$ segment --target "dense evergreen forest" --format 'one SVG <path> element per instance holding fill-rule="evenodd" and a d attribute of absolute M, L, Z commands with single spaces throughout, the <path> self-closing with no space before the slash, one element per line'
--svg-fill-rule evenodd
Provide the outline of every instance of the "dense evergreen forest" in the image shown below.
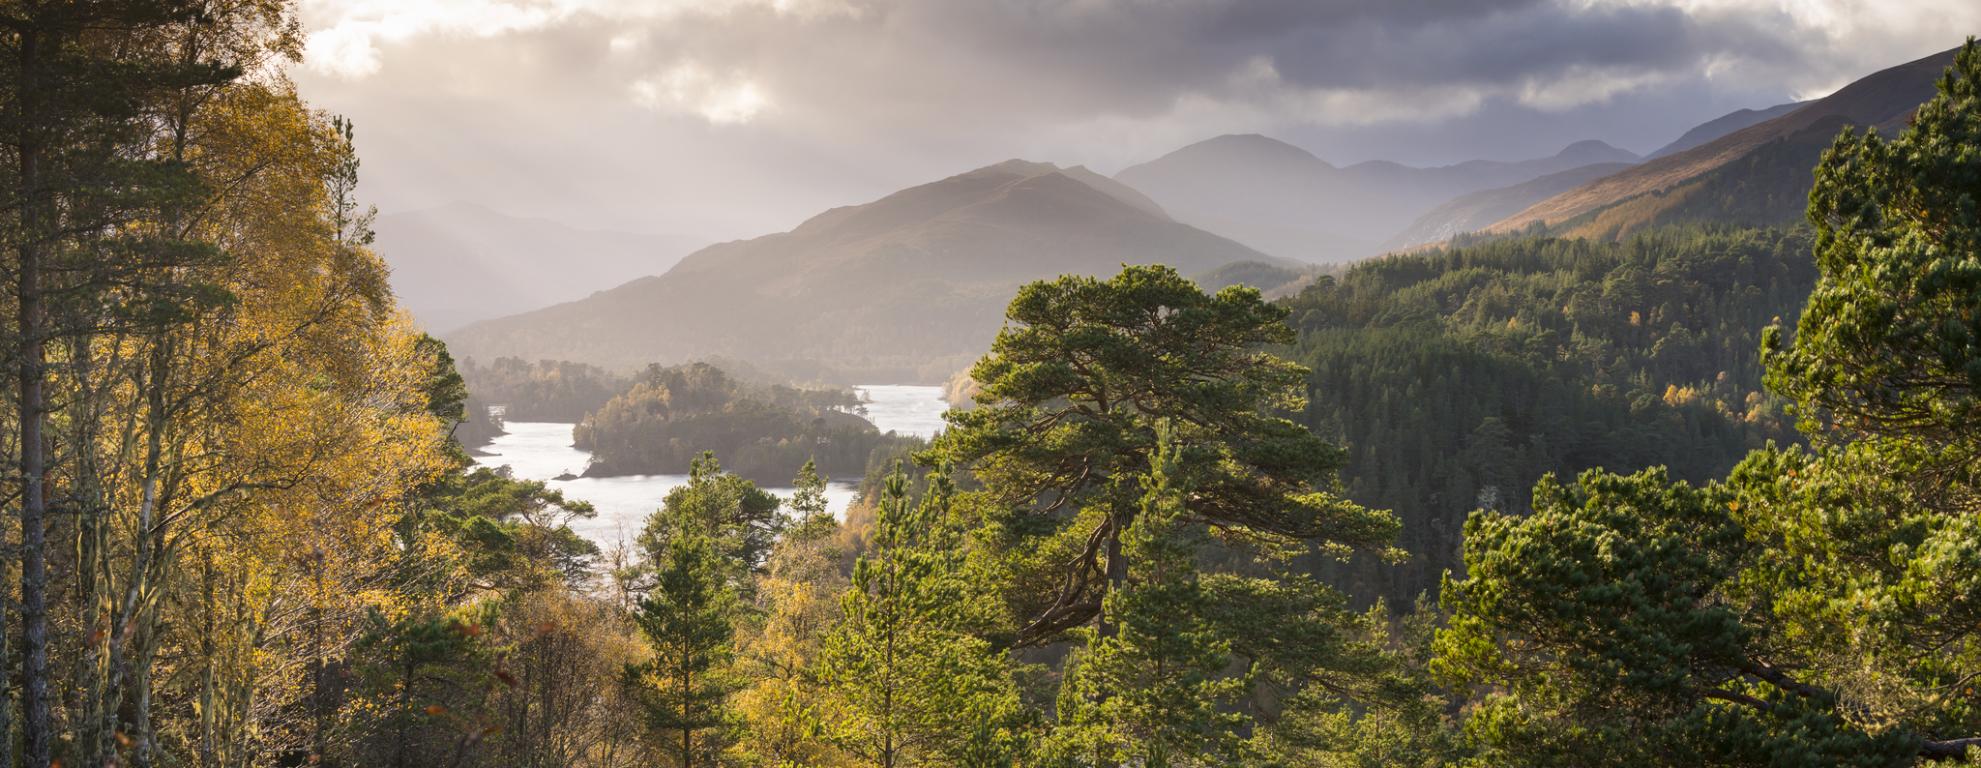
<path fill-rule="evenodd" d="M 1763 389 L 1759 356 L 1761 330 L 1773 321 L 1793 322 L 1816 279 L 1807 234 L 1774 231 L 1662 229 L 1617 242 L 1542 238 L 1500 240 L 1438 252 L 1365 261 L 1337 279 L 1324 276 L 1288 304 L 1299 337 L 1287 353 L 1312 371 L 1302 422 L 1348 447 L 1343 473 L 1348 497 L 1396 512 L 1404 524 L 1398 543 L 1412 558 L 1394 569 L 1366 559 L 1338 578 L 1359 598 L 1406 604 L 1437 589 L 1441 574 L 1459 566 L 1460 525 L 1472 509 L 1529 510 L 1528 485 L 1548 471 L 1571 475 L 1589 468 L 1667 466 L 1675 478 L 1698 482 L 1722 476 L 1751 449 L 1799 441 L 1781 400 Z"/>
<path fill-rule="evenodd" d="M 6 388 L 0 442 L 16 461 L 0 499 L 0 768 L 67 766 L 1768 766 L 1981 765 L 1981 127 L 1981 46 L 1969 42 L 1935 98 L 1897 139 L 1842 132 L 1817 166 L 1806 231 L 1652 230 L 1620 243 L 1521 238 L 1371 262 L 1277 304 L 1241 285 L 1209 293 L 1168 266 L 1037 281 L 1017 291 L 993 346 L 971 370 L 975 401 L 933 442 L 874 472 L 844 520 L 827 513 L 822 465 L 867 471 L 882 440 L 837 457 L 843 393 L 742 385 L 710 365 L 651 369 L 590 409 L 581 444 L 686 465 L 690 479 L 662 500 L 628 551 L 605 551 L 570 530 L 592 507 L 470 461 L 454 430 L 471 421 L 468 376 L 535 389 L 544 405 L 597 399 L 598 371 L 509 362 L 463 367 L 396 307 L 356 194 L 355 128 L 304 103 L 277 66 L 299 55 L 293 8 L 279 1 L 104 0 L 0 7 L 0 297 Z M 724 409 L 766 415 L 798 438 L 773 450 L 721 445 L 697 420 Z M 789 502 L 749 478 L 793 464 Z"/>

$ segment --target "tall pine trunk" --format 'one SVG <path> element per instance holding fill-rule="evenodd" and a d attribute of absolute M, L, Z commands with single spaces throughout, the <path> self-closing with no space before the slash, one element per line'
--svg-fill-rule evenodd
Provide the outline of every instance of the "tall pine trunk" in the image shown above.
<path fill-rule="evenodd" d="M 39 69 L 43 64 L 41 31 L 29 27 L 20 31 L 18 105 L 21 136 L 18 147 L 21 227 L 17 270 L 19 354 L 17 367 L 21 486 L 21 548 L 22 698 L 25 764 L 30 768 L 46 768 L 52 760 L 52 727 L 47 674 L 47 612 L 45 450 L 43 434 L 47 408 L 44 389 L 47 328 L 42 293 L 42 263 L 49 192 L 41 187 L 45 146 L 38 135 Z"/>

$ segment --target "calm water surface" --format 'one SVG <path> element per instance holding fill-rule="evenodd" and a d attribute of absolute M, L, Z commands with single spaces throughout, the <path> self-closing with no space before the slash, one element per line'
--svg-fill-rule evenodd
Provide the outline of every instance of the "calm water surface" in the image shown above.
<path fill-rule="evenodd" d="M 568 480 L 555 480 L 560 474 L 580 475 L 589 463 L 590 454 L 572 446 L 572 423 L 510 422 L 505 425 L 506 434 L 497 437 L 476 460 L 477 466 L 508 466 L 518 478 L 541 480 L 570 499 L 592 502 L 598 516 L 573 522 L 573 530 L 607 549 L 630 543 L 670 490 L 687 482 L 687 475 L 640 475 L 609 477 L 580 477 Z M 942 427 L 941 414 L 946 408 L 940 387 L 893 385 L 867 385 L 854 388 L 866 400 L 867 416 L 879 429 L 928 438 Z M 854 482 L 834 481 L 827 488 L 826 495 L 832 514 L 841 515 L 856 494 Z M 766 488 L 781 497 L 789 498 L 792 488 Z"/>

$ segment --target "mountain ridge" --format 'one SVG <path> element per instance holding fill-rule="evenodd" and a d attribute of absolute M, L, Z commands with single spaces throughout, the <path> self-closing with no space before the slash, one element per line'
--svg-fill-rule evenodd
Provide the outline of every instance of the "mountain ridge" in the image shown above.
<path fill-rule="evenodd" d="M 1263 252 L 1308 263 L 1336 263 L 1379 253 L 1380 246 L 1423 214 L 1456 197 L 1476 191 L 1505 186 L 1597 162 L 1635 162 L 1638 156 L 1595 139 L 1573 142 L 1551 156 L 1518 161 L 1475 160 L 1423 168 L 1378 159 L 1339 167 L 1298 146 L 1258 134 L 1227 134 L 1196 142 L 1118 172 L 1113 178 L 1146 194 L 1177 220 L 1229 237 Z"/>
<path fill-rule="evenodd" d="M 1913 111 L 1933 95 L 1934 85 L 1958 49 L 1951 49 L 1869 74 L 1828 95 L 1781 115 L 1729 133 L 1704 144 L 1661 157 L 1544 200 L 1485 229 L 1489 233 L 1510 233 L 1533 225 L 1554 226 L 1630 199 L 1671 189 L 1731 163 L 1776 140 L 1786 140 L 1830 117 L 1842 118 L 1846 124 L 1891 132 L 1908 121 Z"/>
<path fill-rule="evenodd" d="M 1631 167 L 1629 163 L 1594 163 L 1540 177 L 1507 187 L 1483 190 L 1458 197 L 1421 216 L 1383 245 L 1385 251 L 1403 250 L 1446 241 L 1454 237 L 1478 231 L 1549 197 Z"/>
<path fill-rule="evenodd" d="M 1690 129 L 1673 141 L 1646 155 L 1646 161 L 1663 157 L 1710 142 L 1730 133 L 1783 115 L 1807 105 L 1812 101 L 1801 101 L 1781 104 L 1761 109 L 1745 108 L 1726 114 Z"/>
<path fill-rule="evenodd" d="M 474 324 L 447 336 L 458 357 L 554 357 L 624 370 L 655 362 L 680 362 L 718 353 L 805 378 L 864 376 L 939 382 L 980 354 L 994 336 L 1012 292 L 1025 282 L 1064 274 L 1112 274 L 1123 263 L 1166 263 L 1193 274 L 1238 261 L 1274 261 L 1267 255 L 1171 219 L 1134 191 L 1082 168 L 1010 160 L 902 190 L 865 203 L 828 209 L 784 232 L 709 246 L 689 255 L 664 274 L 641 278 L 576 301 Z"/>

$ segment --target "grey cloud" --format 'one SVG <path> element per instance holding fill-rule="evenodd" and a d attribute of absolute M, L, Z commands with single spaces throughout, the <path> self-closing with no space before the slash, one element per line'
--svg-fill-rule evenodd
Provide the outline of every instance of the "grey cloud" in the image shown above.
<path fill-rule="evenodd" d="M 1811 31 L 1771 1 L 1684 11 L 1672 6 L 1532 0 L 853 0 L 856 14 L 781 14 L 762 6 L 660 17 L 582 13 L 549 26 L 485 37 L 435 34 L 379 45 L 381 69 L 369 79 L 345 80 L 299 71 L 305 92 L 324 106 L 358 116 L 371 185 L 388 209 L 464 199 L 583 224 L 741 236 L 790 227 L 803 215 L 1015 155 L 1110 169 L 1222 131 L 1258 131 L 1293 139 L 1335 162 L 1381 157 L 1415 163 L 1546 154 L 1575 139 L 1600 138 L 1643 151 L 1733 108 L 1767 106 L 1805 90 L 1956 44 L 1884 35 L 1872 47 L 1834 31 Z M 635 102 L 635 82 L 656 81 L 688 63 L 703 71 L 712 90 L 746 82 L 760 89 L 769 106 L 747 124 L 712 125 L 691 109 L 642 110 Z M 1300 110 L 1300 92 L 1338 90 L 1397 95 L 1387 123 L 1369 126 Z M 1594 72 L 1642 85 L 1589 102 L 1552 105 L 1546 114 L 1518 102 L 1520 90 Z M 1246 75 L 1260 61 L 1269 63 L 1278 80 L 1263 83 Z"/>
<path fill-rule="evenodd" d="M 1072 1 L 918 2 L 869 2 L 856 18 L 801 19 L 764 12 L 675 20 L 647 31 L 649 68 L 685 58 L 726 71 L 745 72 L 762 83 L 785 112 L 855 128 L 951 121 L 998 131 L 1042 120 L 1082 119 L 1100 115 L 1160 117 L 1184 97 L 1242 100 L 1260 95 L 1243 89 L 1241 76 L 1254 62 L 1270 63 L 1285 88 L 1314 90 L 1468 88 L 1492 98 L 1506 89 L 1594 70 L 1671 77 L 1694 75 L 1710 61 L 1753 60 L 1788 68 L 1796 52 L 1763 11 L 1702 19 L 1668 6 L 1585 6 L 1535 0 L 1375 3 L 1208 0 L 1197 2 Z"/>

